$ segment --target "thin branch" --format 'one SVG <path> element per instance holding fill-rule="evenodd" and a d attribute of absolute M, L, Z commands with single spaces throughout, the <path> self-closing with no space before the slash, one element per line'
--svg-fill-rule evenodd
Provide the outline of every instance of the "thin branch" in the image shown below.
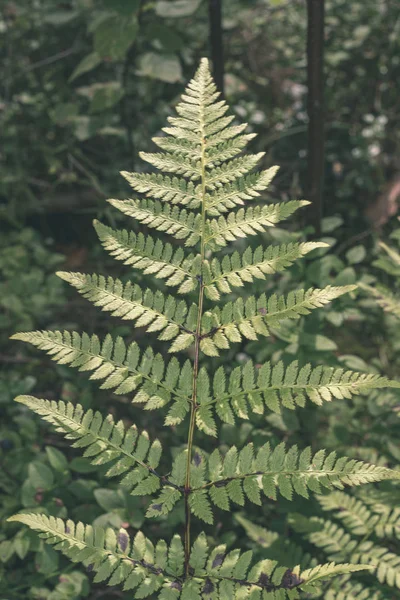
<path fill-rule="evenodd" d="M 136 59 L 137 51 L 137 34 L 136 38 L 130 47 L 125 58 L 122 74 L 122 86 L 125 93 L 121 101 L 121 120 L 126 132 L 126 136 L 128 152 L 128 168 L 134 170 L 135 168 L 135 144 L 133 135 L 134 131 L 133 123 L 137 113 L 137 101 L 135 104 L 128 102 L 132 99 L 127 92 L 129 78 Z M 137 10 L 137 18 L 139 32 L 142 20 L 144 4 L 144 0 L 140 0 L 139 6 Z M 137 93 L 133 98 L 137 99 Z"/>
<path fill-rule="evenodd" d="M 211 55 L 213 66 L 213 76 L 218 89 L 224 96 L 224 66 L 223 43 L 222 14 L 222 0 L 209 0 L 209 14 Z"/>
<path fill-rule="evenodd" d="M 187 455 L 184 496 L 185 496 L 185 542 L 184 546 L 185 560 L 185 575 L 187 578 L 190 574 L 190 567 L 189 560 L 190 556 L 191 522 L 191 512 L 189 504 L 189 498 L 191 491 L 190 485 L 191 459 L 193 445 L 196 420 L 196 413 L 198 408 L 197 399 L 197 389 L 199 365 L 199 360 L 204 293 L 205 285 L 201 276 L 200 283 L 197 320 L 195 336 L 195 343 L 193 373 L 193 392 L 191 400 L 191 408 L 189 429 L 187 447 Z M 200 262 L 202 269 L 205 257 L 205 229 L 207 212 L 206 199 L 206 147 L 204 121 L 204 113 L 201 117 L 202 128 L 201 135 L 201 179 L 202 213 Z M 202 109 L 204 112 L 204 105 Z"/>
<path fill-rule="evenodd" d="M 21 69 L 20 74 L 28 72 L 53 63 L 63 59 L 77 52 L 78 52 L 79 48 L 77 46 L 73 46 L 66 50 L 58 52 L 58 53 L 52 56 L 48 57 L 30 65 L 23 69 Z"/>
<path fill-rule="evenodd" d="M 323 209 L 323 202 L 322 198 L 324 175 L 324 90 L 323 67 L 324 45 L 324 6 L 325 0 L 307 0 L 308 21 L 307 40 L 307 65 L 308 87 L 308 114 L 309 118 L 308 135 L 308 173 L 307 177 L 308 197 L 312 204 L 309 212 L 310 224 L 314 227 L 316 236 L 321 236 L 321 224 Z"/>

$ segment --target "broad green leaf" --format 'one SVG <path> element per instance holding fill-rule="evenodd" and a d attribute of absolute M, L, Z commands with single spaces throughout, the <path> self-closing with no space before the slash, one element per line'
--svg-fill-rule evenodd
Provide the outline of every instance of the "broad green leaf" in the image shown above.
<path fill-rule="evenodd" d="M 129 48 L 135 40 L 138 32 L 138 23 L 136 17 L 129 17 L 116 15 L 112 15 L 99 24 L 94 33 L 94 50 L 100 58 L 105 58 L 113 60 L 123 60 Z"/>
<path fill-rule="evenodd" d="M 202 0 L 157 0 L 155 5 L 156 13 L 161 17 L 170 18 L 174 18 L 185 17 L 190 15 L 194 13 L 201 4 Z"/>
<path fill-rule="evenodd" d="M 73 81 L 81 75 L 88 72 L 92 70 L 99 65 L 102 61 L 101 57 L 95 52 L 92 52 L 80 61 L 78 65 L 75 68 L 69 79 L 70 83 Z"/>
<path fill-rule="evenodd" d="M 169 55 L 165 54 L 159 54 L 152 52 L 148 52 L 141 56 L 138 63 L 138 75 L 145 76 L 160 80 L 169 83 L 174 83 L 180 80 L 182 76 L 182 72 L 180 63 L 178 57 L 172 54 Z"/>

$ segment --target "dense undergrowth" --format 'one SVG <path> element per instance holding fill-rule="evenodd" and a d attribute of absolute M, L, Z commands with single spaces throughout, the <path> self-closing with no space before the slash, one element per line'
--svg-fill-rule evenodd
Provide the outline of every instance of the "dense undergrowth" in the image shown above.
<path fill-rule="evenodd" d="M 226 544 L 229 550 L 238 545 L 244 550 L 251 546 L 257 559 L 279 560 L 296 584 L 295 564 L 304 571 L 322 562 L 350 562 L 374 564 L 378 580 L 372 574 L 338 578 L 322 589 L 322 598 L 398 598 L 397 561 L 398 517 L 395 506 L 398 497 L 397 484 L 383 483 L 373 490 L 362 487 L 356 494 L 343 491 L 320 496 L 311 483 L 312 499 L 306 502 L 297 496 L 290 504 L 291 486 L 305 492 L 299 482 L 275 480 L 267 486 L 267 496 L 274 496 L 273 487 L 278 486 L 283 494 L 278 501 L 264 499 L 259 509 L 251 508 L 251 517 L 239 507 L 233 508 L 234 521 L 218 509 L 215 532 L 207 531 L 209 544 Z M 9 474 L 4 481 L 5 515 L 20 510 L 91 522 L 98 526 L 108 526 L 132 533 L 143 526 L 147 503 L 105 480 L 107 468 L 96 469 L 68 448 L 50 430 L 44 429 L 45 443 L 36 444 L 39 424 L 9 402 L 11 395 L 29 392 L 33 385 L 32 375 L 35 371 L 33 362 L 24 385 L 18 377 L 18 385 L 3 400 L 16 432 L 2 434 L 2 461 Z M 323 391 L 308 390 L 306 394 L 316 403 L 324 405 L 317 410 L 313 403 L 292 411 L 291 404 L 303 405 L 302 395 L 291 396 L 288 390 L 263 397 L 268 409 L 266 416 L 252 415 L 249 421 L 231 423 L 230 411 L 243 418 L 243 404 L 222 407 L 217 415 L 227 422 L 218 428 L 221 453 L 236 444 L 244 463 L 249 442 L 258 447 L 298 444 L 302 450 L 309 444 L 315 454 L 321 447 L 383 467 L 395 467 L 398 457 L 396 438 L 398 395 L 395 389 L 372 391 L 368 396 L 348 396 L 326 380 Z M 360 381 L 377 382 L 381 374 L 396 379 L 396 314 L 384 318 L 374 300 L 358 291 L 356 296 L 343 296 L 331 306 L 298 321 L 285 321 L 277 329 L 278 318 L 268 323 L 268 341 L 254 340 L 237 346 L 234 332 L 227 335 L 227 340 L 234 343 L 222 363 L 243 371 L 243 382 L 251 380 L 250 355 L 258 372 L 264 363 L 271 360 L 278 381 L 281 360 L 286 366 L 299 359 L 301 365 L 310 362 L 322 366 L 316 381 L 333 367 L 341 378 L 344 368 L 361 372 Z M 363 280 L 368 293 L 374 276 L 357 271 L 357 264 L 364 251 L 353 247 L 342 261 L 322 246 L 281 277 L 267 276 L 266 283 L 254 275 L 237 276 L 250 261 L 260 262 L 255 243 L 253 255 L 248 248 L 245 261 L 234 258 L 210 272 L 220 283 L 219 289 L 208 282 L 208 297 L 214 302 L 218 294 L 234 291 L 239 302 L 251 279 L 252 293 L 287 293 L 300 287 L 351 286 Z M 162 446 L 178 448 L 186 442 L 187 426 L 179 422 L 187 412 L 182 405 L 169 415 L 172 430 L 162 430 L 163 419 L 130 406 L 126 393 L 141 382 L 130 382 L 123 387 L 127 374 L 105 368 L 111 350 L 103 346 L 101 363 L 79 362 L 89 369 L 103 369 L 109 387 L 122 393 L 111 404 L 109 392 L 98 395 L 79 378 L 60 390 L 63 401 L 78 399 L 85 409 L 103 407 L 103 414 L 110 412 L 130 426 L 133 421 L 148 431 L 151 439 L 159 436 Z M 23 565 L 28 552 L 37 553 L 31 573 L 31 597 L 78 598 L 89 594 L 88 576 L 75 567 L 72 571 L 55 552 L 32 535 L 6 524 L 1 550 L 5 565 Z M 138 263 L 132 257 L 145 248 L 139 238 L 117 235 L 97 224 L 98 235 L 107 249 L 129 263 Z M 273 229 L 273 244 L 280 243 L 281 269 L 307 248 L 299 235 Z M 146 535 L 155 539 L 167 538 L 185 522 L 184 507 L 178 504 L 175 514 L 144 525 Z M 208 436 L 215 426 L 210 415 L 204 410 L 197 422 L 201 431 L 195 443 L 205 451 L 203 462 L 212 449 Z M 183 261 L 164 249 L 164 266 L 169 260 L 175 267 L 139 265 L 172 280 Z M 206 324 L 205 337 L 198 341 L 206 355 L 213 355 L 225 341 L 219 340 L 213 326 Z M 193 258 L 173 282 L 187 292 L 205 283 L 187 275 L 193 267 Z M 70 344 L 70 338 L 45 337 L 33 336 L 30 341 L 49 351 L 60 342 Z M 141 400 L 163 405 L 166 399 L 152 388 L 143 384 Z M 18 595 L 18 570 L 3 578 L 4 589 Z M 260 306 L 258 315 L 248 311 L 249 320 L 256 318 L 257 333 L 266 333 L 258 317 L 271 312 L 271 305 Z M 33 317 L 54 329 L 64 327 L 61 321 L 51 322 L 43 310 Z M 75 349 L 98 348 L 98 341 L 74 338 Z M 207 521 L 211 520 L 203 502 L 192 507 L 194 514 Z M 189 322 L 185 323 L 179 345 L 191 344 Z M 324 243 L 332 245 L 332 222 L 326 220 Z M 112 331 L 124 335 L 128 345 L 131 341 L 129 328 L 122 324 Z M 137 219 L 149 205 L 127 206 Z M 254 321 L 239 331 L 245 337 L 253 338 Z M 55 355 L 62 364 L 77 359 L 67 352 Z M 277 593 L 285 580 L 276 576 L 276 591 L 263 585 L 265 593 Z M 378 353 L 382 336 L 389 340 L 384 355 Z M 120 341 L 114 360 L 123 361 L 124 350 Z M 276 268 L 278 259 L 267 254 L 262 259 Z M 210 493 L 210 497 L 221 509 L 226 500 Z M 42 395 L 59 398 L 51 374 L 51 392 Z M 238 240 L 234 247 L 241 255 L 248 244 Z M 257 499 L 255 488 L 244 489 L 247 497 Z M 367 332 L 372 333 L 369 348 L 362 348 Z M 254 410 L 260 400 L 246 393 Z M 288 386 L 295 382 L 295 369 L 292 365 Z M 204 395 L 207 382 L 203 375 L 199 389 Z M 33 409 L 44 412 L 33 400 L 26 401 Z M 233 389 L 238 389 L 238 375 L 233 375 Z M 181 460 L 172 452 L 179 473 Z M 68 368 L 61 365 L 59 374 L 65 377 Z M 385 272 L 396 276 L 396 269 L 386 267 Z M 270 244 L 271 239 L 268 231 L 261 236 Z M 67 277 L 81 287 L 82 279 Z M 97 285 L 97 281 L 84 281 L 87 286 Z M 243 542 L 242 531 L 247 532 L 248 542 Z M 218 366 L 212 358 L 207 368 Z M 155 341 L 155 352 L 163 347 Z M 217 391 L 225 384 L 216 381 Z M 276 412 L 277 403 L 282 403 L 282 410 Z M 132 344 L 131 356 L 138 352 Z M 234 502 L 239 492 L 232 490 Z M 16 493 L 23 481 L 22 494 Z M 104 322 L 99 323 L 101 330 L 105 333 Z M 284 542 L 290 532 L 291 543 Z M 222 321 L 226 332 L 229 322 Z M 146 280 L 138 279 L 141 288 Z"/>

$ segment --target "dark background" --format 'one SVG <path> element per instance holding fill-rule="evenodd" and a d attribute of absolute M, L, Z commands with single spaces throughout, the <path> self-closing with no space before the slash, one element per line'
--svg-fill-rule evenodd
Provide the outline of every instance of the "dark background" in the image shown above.
<path fill-rule="evenodd" d="M 325 27 L 323 48 L 318 42 L 321 11 L 316 10 L 308 29 L 311 44 L 308 55 L 309 69 L 318 75 L 312 82 L 312 97 L 307 95 L 307 2 L 303 0 L 231 0 L 223 2 L 200 0 L 111 0 L 63 2 L 22 0 L 2 3 L 0 52 L 2 63 L 0 118 L 2 130 L 0 185 L 0 209 L 3 231 L 30 225 L 42 235 L 53 236 L 64 253 L 66 243 L 89 247 L 92 239 L 88 233 L 90 220 L 105 211 L 105 197 L 127 195 L 128 189 L 117 171 L 146 168 L 138 158 L 138 151 L 154 149 L 150 138 L 158 133 L 188 78 L 192 76 L 201 55 L 213 57 L 216 79 L 222 86 L 222 72 L 226 98 L 239 119 L 249 121 L 249 129 L 259 134 L 252 148 L 268 152 L 264 163 L 282 166 L 273 191 L 280 197 L 307 195 L 318 180 L 323 135 L 319 114 L 310 149 L 311 169 L 307 176 L 307 108 L 316 113 L 323 98 L 326 146 L 325 163 L 324 214 L 344 216 L 343 238 L 359 234 L 373 225 L 386 222 L 388 214 L 393 214 L 398 182 L 398 150 L 399 8 L 397 2 L 388 0 L 355 2 L 335 0 L 325 2 Z M 324 80 L 317 81 L 322 53 L 324 49 Z M 307 217 L 311 223 L 319 208 L 316 204 Z M 323 6 L 322 0 L 312 0 L 308 6 Z M 217 17 L 222 3 L 222 26 Z"/>

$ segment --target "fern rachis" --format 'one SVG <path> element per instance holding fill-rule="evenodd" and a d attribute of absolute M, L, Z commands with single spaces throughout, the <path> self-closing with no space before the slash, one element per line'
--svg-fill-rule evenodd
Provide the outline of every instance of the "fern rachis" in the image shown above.
<path fill-rule="evenodd" d="M 17 399 L 74 442 L 95 465 L 110 463 L 107 476 L 118 476 L 131 493 L 150 497 L 147 518 L 169 513 L 182 498 L 185 509 L 184 537 L 175 536 L 169 544 L 160 539 L 155 545 L 139 531 L 132 542 L 126 532 L 103 531 L 42 515 L 16 515 L 12 520 L 26 523 L 73 560 L 80 560 L 97 573 L 96 580 L 134 590 L 136 599 L 157 594 L 161 600 L 233 599 L 270 600 L 298 598 L 301 592 L 314 593 L 319 583 L 333 576 L 369 568 L 361 565 L 327 563 L 304 570 L 279 566 L 275 560 L 263 560 L 251 566 L 251 553 L 218 546 L 210 550 L 204 533 L 191 541 L 191 515 L 212 524 L 214 505 L 227 511 L 231 504 L 261 503 L 279 493 L 290 500 L 295 492 L 305 497 L 323 490 L 399 477 L 400 473 L 320 451 L 313 455 L 309 449 L 263 446 L 255 450 L 250 443 L 239 450 L 234 446 L 224 456 L 218 448 L 211 455 L 194 450 L 196 429 L 217 437 L 217 418 L 229 424 L 255 413 L 302 407 L 309 398 L 315 405 L 398 384 L 381 377 L 294 363 L 259 366 L 257 373 L 251 361 L 230 371 L 221 366 L 214 374 L 200 364 L 202 355 L 215 356 L 239 341 L 269 335 L 269 328 L 288 318 L 299 318 L 355 288 L 350 286 L 290 292 L 287 297 L 262 295 L 225 302 L 224 294 L 283 269 L 323 243 L 292 244 L 227 254 L 219 261 L 218 251 L 236 240 L 257 234 L 285 219 L 308 202 L 296 201 L 262 206 L 254 203 L 270 182 L 277 168 L 250 174 L 262 155 L 240 155 L 253 136 L 244 134 L 244 126 L 232 126 L 225 101 L 220 101 L 205 58 L 177 107 L 178 117 L 171 117 L 165 136 L 154 140 L 163 152 L 142 154 L 142 158 L 160 170 L 161 174 L 123 174 L 134 190 L 145 195 L 144 199 L 110 200 L 112 205 L 138 222 L 181 241 L 173 245 L 149 234 L 113 230 L 96 221 L 95 228 L 104 247 L 119 261 L 165 282 L 168 292 L 147 289 L 109 277 L 63 272 L 58 274 L 95 305 L 156 335 L 174 355 L 191 350 L 191 358 L 182 363 L 175 355 L 168 362 L 150 348 L 142 353 L 136 342 L 127 346 L 123 339 L 107 336 L 102 343 L 96 335 L 61 332 L 29 332 L 13 336 L 43 349 L 57 362 L 78 368 L 117 394 L 133 394 L 132 401 L 151 411 L 169 406 L 165 426 L 188 421 L 187 444 L 177 455 L 167 476 L 159 471 L 161 444 L 133 426 L 126 430 L 122 423 L 73 405 L 24 396 Z"/>

